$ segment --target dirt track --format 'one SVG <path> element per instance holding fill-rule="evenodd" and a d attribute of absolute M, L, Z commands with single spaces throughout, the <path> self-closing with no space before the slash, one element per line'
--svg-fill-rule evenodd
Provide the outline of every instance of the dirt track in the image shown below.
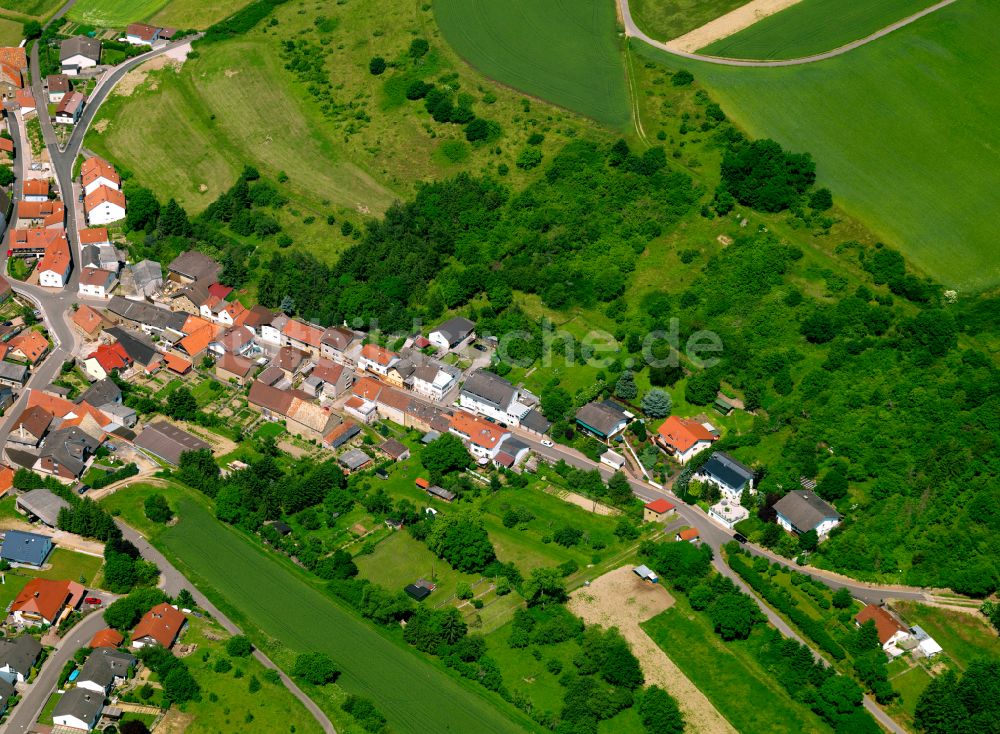
<path fill-rule="evenodd" d="M 628 641 L 642 668 L 647 684 L 659 685 L 677 699 L 690 731 L 711 734 L 736 734 L 736 730 L 722 716 L 711 703 L 638 625 L 672 606 L 674 598 L 661 586 L 643 582 L 633 572 L 631 566 L 625 566 L 595 579 L 589 587 L 582 587 L 572 594 L 568 608 L 587 623 L 617 628 Z"/>
<path fill-rule="evenodd" d="M 716 41 L 734 34 L 769 16 L 800 2 L 802 0 L 753 0 L 746 4 L 704 25 L 668 42 L 667 45 L 679 51 L 694 52 Z"/>

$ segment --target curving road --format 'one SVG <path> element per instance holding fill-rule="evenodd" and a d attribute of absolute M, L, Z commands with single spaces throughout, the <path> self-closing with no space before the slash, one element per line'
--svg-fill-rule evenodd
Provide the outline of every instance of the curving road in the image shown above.
<path fill-rule="evenodd" d="M 796 59 L 768 60 L 732 59 L 682 51 L 671 46 L 669 42 L 664 42 L 653 39 L 638 27 L 631 14 L 628 0 L 617 0 L 625 31 L 627 37 L 638 39 L 651 46 L 678 57 L 719 65 L 742 67 L 755 67 L 759 68 L 796 66 L 824 61 L 844 54 L 879 39 L 953 3 L 958 0 L 943 0 L 925 9 L 881 29 L 870 35 L 829 51 Z"/>

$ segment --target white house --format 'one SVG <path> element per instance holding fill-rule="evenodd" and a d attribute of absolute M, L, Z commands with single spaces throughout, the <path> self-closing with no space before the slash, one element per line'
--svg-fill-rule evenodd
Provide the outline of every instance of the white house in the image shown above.
<path fill-rule="evenodd" d="M 475 323 L 463 317 L 455 317 L 443 323 L 430 332 L 428 339 L 432 345 L 442 350 L 449 350 L 459 345 L 473 333 L 475 328 Z"/>
<path fill-rule="evenodd" d="M 133 23 L 127 26 L 125 40 L 132 45 L 143 45 L 152 46 L 155 42 L 159 40 L 161 29 L 147 24 L 139 23 Z"/>
<path fill-rule="evenodd" d="M 60 234 L 47 248 L 37 267 L 39 275 L 39 285 L 44 287 L 59 288 L 64 287 L 71 268 L 71 260 L 68 242 L 64 234 Z"/>
<path fill-rule="evenodd" d="M 125 681 L 136 660 L 133 656 L 110 647 L 100 647 L 93 650 L 82 667 L 75 683 L 77 688 L 84 688 L 104 696 L 108 694 L 112 689 Z"/>
<path fill-rule="evenodd" d="M 121 180 L 116 170 L 112 165 L 102 158 L 95 156 L 88 159 L 82 164 L 80 174 L 82 184 L 86 195 L 92 194 L 97 189 L 102 186 L 106 186 L 117 191 L 121 189 Z"/>
<path fill-rule="evenodd" d="M 838 525 L 842 516 L 829 504 L 809 490 L 793 490 L 774 504 L 777 523 L 788 532 L 799 534 L 814 530 L 820 538 L 826 537 L 834 527 Z"/>
<path fill-rule="evenodd" d="M 709 516 L 730 529 L 734 528 L 737 523 L 749 518 L 749 511 L 739 503 L 728 499 L 724 499 L 709 508 Z"/>
<path fill-rule="evenodd" d="M 713 484 L 719 488 L 723 498 L 733 500 L 738 504 L 744 488 L 753 493 L 754 486 L 754 475 L 750 469 L 727 454 L 720 452 L 716 452 L 712 456 L 693 477 L 697 481 Z"/>
<path fill-rule="evenodd" d="M 109 298 L 113 289 L 117 282 L 116 274 L 112 271 L 90 267 L 86 267 L 81 272 L 79 284 L 79 295 L 100 298 Z"/>
<path fill-rule="evenodd" d="M 459 397 L 459 405 L 472 411 L 509 425 L 518 425 L 521 419 L 531 411 L 530 407 L 520 402 L 520 393 L 511 383 L 495 374 L 482 370 L 477 370 L 463 384 Z"/>
<path fill-rule="evenodd" d="M 46 86 L 48 94 L 48 99 L 50 103 L 57 104 L 71 91 L 68 77 L 62 74 L 48 76 L 46 82 Z"/>
<path fill-rule="evenodd" d="M 619 454 L 609 449 L 600 456 L 600 461 L 601 463 L 610 467 L 617 471 L 619 471 L 623 469 L 626 463 L 625 458 Z"/>
<path fill-rule="evenodd" d="M 85 105 L 85 96 L 81 93 L 76 91 L 67 93 L 58 104 L 55 114 L 55 122 L 60 124 L 75 125 L 79 120 Z"/>
<path fill-rule="evenodd" d="M 282 331 L 289 318 L 286 314 L 281 313 L 274 318 L 270 323 L 265 323 L 261 325 L 259 333 L 259 341 L 270 346 L 278 347 L 282 346 Z"/>
<path fill-rule="evenodd" d="M 101 42 L 96 39 L 84 36 L 77 36 L 62 41 L 60 47 L 60 59 L 62 71 L 65 75 L 75 76 L 85 69 L 93 68 L 99 63 L 101 54 Z"/>
<path fill-rule="evenodd" d="M 361 350 L 358 366 L 360 370 L 372 372 L 384 376 L 388 374 L 390 368 L 399 361 L 399 355 L 372 343 L 363 346 Z"/>
<path fill-rule="evenodd" d="M 126 217 L 126 200 L 123 193 L 109 186 L 101 185 L 84 198 L 84 207 L 87 217 L 88 225 L 93 226 L 107 224 L 122 220 Z"/>
<path fill-rule="evenodd" d="M 449 429 L 451 433 L 460 437 L 467 445 L 468 450 L 474 457 L 486 459 L 495 459 L 504 443 L 512 434 L 496 424 L 464 411 L 455 411 L 451 418 Z"/>
<path fill-rule="evenodd" d="M 431 363 L 426 363 L 417 366 L 412 376 L 412 388 L 414 392 L 434 400 L 441 400 L 455 385 L 457 381 L 457 376 Z"/>
<path fill-rule="evenodd" d="M 89 732 L 97 725 L 104 707 L 105 695 L 85 688 L 75 687 L 69 689 L 62 696 L 53 711 L 52 718 L 54 726 L 61 726 Z"/>
<path fill-rule="evenodd" d="M 660 427 L 654 438 L 657 444 L 675 459 L 679 463 L 683 465 L 710 446 L 718 437 L 709 427 L 695 420 L 670 415 Z"/>
<path fill-rule="evenodd" d="M 930 658 L 942 652 L 943 648 L 924 630 L 919 626 L 915 626 L 911 629 L 914 638 L 918 641 L 918 650 L 926 657 Z"/>

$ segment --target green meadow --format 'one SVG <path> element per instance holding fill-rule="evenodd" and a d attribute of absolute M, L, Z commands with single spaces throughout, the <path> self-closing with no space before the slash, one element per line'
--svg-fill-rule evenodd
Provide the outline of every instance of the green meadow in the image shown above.
<path fill-rule="evenodd" d="M 872 34 L 933 4 L 932 0 L 867 0 L 863 2 L 844 2 L 840 0 L 804 0 L 782 11 L 767 17 L 738 33 L 715 42 L 699 51 L 714 56 L 750 59 L 780 59 L 797 58 L 832 50 Z"/>
<path fill-rule="evenodd" d="M 634 20 L 639 27 L 652 38 L 665 41 L 678 37 L 707 23 L 745 4 L 745 0 L 630 0 L 629 8 Z"/>
<path fill-rule="evenodd" d="M 914 265 L 949 286 L 965 290 L 984 290 L 1000 283 L 1000 249 L 995 246 L 994 222 L 1000 213 L 1000 205 L 993 193 L 1000 185 L 1000 147 L 995 146 L 995 121 L 1000 114 L 1000 97 L 989 92 L 1000 84 L 1000 61 L 993 51 L 993 29 L 1000 21 L 1000 5 L 983 0 L 968 0 L 945 8 L 881 40 L 822 63 L 783 68 L 739 68 L 687 61 L 683 63 L 732 117 L 755 137 L 772 137 L 793 150 L 810 152 L 815 157 L 820 181 L 831 188 L 838 204 L 868 225 L 879 238 L 903 251 Z M 677 68 L 676 58 L 637 43 L 639 55 Z"/>
<path fill-rule="evenodd" d="M 169 0 L 112 0 L 78 0 L 66 14 L 71 20 L 98 27 L 111 28 L 124 27 L 130 23 L 145 20 L 165 6 Z"/>

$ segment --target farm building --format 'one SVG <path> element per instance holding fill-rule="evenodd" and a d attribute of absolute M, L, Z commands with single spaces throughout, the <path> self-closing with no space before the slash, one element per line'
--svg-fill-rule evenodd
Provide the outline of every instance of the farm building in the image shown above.
<path fill-rule="evenodd" d="M 640 579 L 653 583 L 658 583 L 658 577 L 651 569 L 644 565 L 640 565 L 632 570 Z"/>
<path fill-rule="evenodd" d="M 161 459 L 175 465 L 179 464 L 183 452 L 202 450 L 211 448 L 208 443 L 165 421 L 160 421 L 146 427 L 137 437 L 135 441 L 136 446 Z"/>
<path fill-rule="evenodd" d="M 663 497 L 652 501 L 644 505 L 643 518 L 644 522 L 662 522 L 669 518 L 675 511 L 675 506 Z"/>

